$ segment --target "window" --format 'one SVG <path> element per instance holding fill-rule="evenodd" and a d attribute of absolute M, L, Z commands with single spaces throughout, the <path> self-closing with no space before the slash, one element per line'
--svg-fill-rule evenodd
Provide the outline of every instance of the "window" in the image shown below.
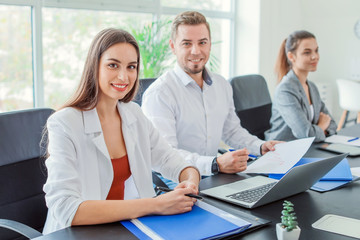
<path fill-rule="evenodd" d="M 134 0 L 130 1 L 122 0 L 86 0 L 17 0 L 9 4 L 9 0 L 0 0 L 0 112 L 35 107 L 50 107 L 56 109 L 64 104 L 74 91 L 80 80 L 86 56 L 91 42 L 95 35 L 101 30 L 108 27 L 122 28 L 133 34 L 139 43 L 141 54 L 141 65 L 140 78 L 157 77 L 166 70 L 173 67 L 176 60 L 168 45 L 170 34 L 171 22 L 177 13 L 190 9 L 197 9 L 205 15 L 210 23 L 212 34 L 212 51 L 207 67 L 216 72 L 228 78 L 232 71 L 233 54 L 230 50 L 233 42 L 231 38 L 235 20 L 235 15 L 233 10 L 234 0 L 211 0 L 207 1 L 185 0 L 181 1 L 163 0 Z"/>
<path fill-rule="evenodd" d="M 180 1 L 168 0 L 161 0 L 161 2 L 162 6 L 166 7 L 179 8 L 184 8 L 197 9 L 201 11 L 203 10 L 224 11 L 230 11 L 231 5 L 231 1 L 215 0 L 200 1 L 198 0 L 184 0 Z"/>
<path fill-rule="evenodd" d="M 212 44 L 211 53 L 210 59 L 207 65 L 212 71 L 220 74 L 227 79 L 229 78 L 230 54 L 230 20 L 226 19 L 212 18 L 207 18 L 210 25 L 211 31 Z"/>
<path fill-rule="evenodd" d="M 33 82 L 32 59 L 31 28 L 31 7 L 18 6 L 0 5 L 0 112 L 20 109 L 31 108 L 33 107 Z"/>
<path fill-rule="evenodd" d="M 44 85 L 45 105 L 55 109 L 61 106 L 70 96 L 75 90 L 80 80 L 87 53 L 94 36 L 103 29 L 108 27 L 121 28 L 130 32 L 135 31 L 143 27 L 146 23 L 151 22 L 152 14 L 129 13 L 109 11 L 101 11 L 87 10 L 71 9 L 43 8 L 43 51 Z"/>

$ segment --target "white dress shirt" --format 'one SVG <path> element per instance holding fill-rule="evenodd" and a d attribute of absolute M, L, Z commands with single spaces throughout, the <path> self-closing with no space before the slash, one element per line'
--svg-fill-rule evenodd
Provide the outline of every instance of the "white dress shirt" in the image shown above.
<path fill-rule="evenodd" d="M 230 84 L 222 77 L 207 70 L 204 70 L 204 82 L 202 90 L 194 80 L 177 65 L 174 69 L 167 72 L 155 81 L 144 93 L 142 103 L 142 108 L 146 116 L 152 121 L 154 125 L 173 147 L 178 149 L 185 159 L 192 164 L 196 165 L 202 175 L 211 175 L 211 163 L 217 153 L 221 140 L 230 146 L 239 149 L 246 147 L 252 154 L 259 155 L 261 145 L 263 141 L 252 135 L 245 129 L 241 127 L 240 121 L 235 112 L 232 89 Z"/>
<path fill-rule="evenodd" d="M 49 140 L 48 150 L 50 155 L 45 162 L 48 170 L 48 178 L 44 186 L 45 197 L 48 208 L 48 214 L 44 230 L 44 234 L 70 226 L 77 209 L 82 202 L 88 200 L 106 200 L 113 180 L 113 169 L 109 153 L 106 146 L 99 118 L 96 110 L 82 111 L 71 108 L 66 108 L 53 114 L 48 120 L 47 125 Z M 152 180 L 152 168 L 172 180 L 178 182 L 181 171 L 190 165 L 162 138 L 157 130 L 143 114 L 139 106 L 135 103 L 119 103 L 117 107 L 122 120 L 122 129 L 132 176 L 125 183 L 124 198 L 149 198 L 155 196 Z"/>

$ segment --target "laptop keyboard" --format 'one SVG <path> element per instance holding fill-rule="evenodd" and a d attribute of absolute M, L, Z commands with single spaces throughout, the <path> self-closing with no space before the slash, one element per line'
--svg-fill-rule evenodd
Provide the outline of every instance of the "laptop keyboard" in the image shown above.
<path fill-rule="evenodd" d="M 273 182 L 259 187 L 243 191 L 227 196 L 227 197 L 238 200 L 243 201 L 249 203 L 255 202 L 259 200 L 266 192 L 274 186 L 277 182 Z"/>

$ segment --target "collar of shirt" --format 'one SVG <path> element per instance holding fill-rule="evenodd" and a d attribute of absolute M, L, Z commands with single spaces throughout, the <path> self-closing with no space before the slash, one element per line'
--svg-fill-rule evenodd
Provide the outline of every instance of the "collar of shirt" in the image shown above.
<path fill-rule="evenodd" d="M 176 63 L 175 69 L 174 70 L 176 74 L 181 80 L 182 82 L 185 86 L 191 83 L 191 82 L 195 82 L 180 66 Z M 213 82 L 206 68 L 204 68 L 203 73 L 203 77 L 204 81 L 207 85 L 211 86 Z"/>

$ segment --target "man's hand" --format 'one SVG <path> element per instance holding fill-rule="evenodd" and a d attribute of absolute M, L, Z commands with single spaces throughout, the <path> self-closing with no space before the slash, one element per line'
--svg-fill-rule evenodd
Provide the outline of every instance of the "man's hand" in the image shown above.
<path fill-rule="evenodd" d="M 263 155 L 269 151 L 273 151 L 275 150 L 274 146 L 279 143 L 281 143 L 284 141 L 278 141 L 270 140 L 272 141 L 268 141 L 263 144 L 262 143 L 261 150 L 261 154 Z"/>
<path fill-rule="evenodd" d="M 248 155 L 249 153 L 246 148 L 238 150 L 229 152 L 228 152 L 222 155 L 217 158 L 217 162 L 219 166 L 220 172 L 227 173 L 235 173 L 243 171 L 247 168 Z"/>

